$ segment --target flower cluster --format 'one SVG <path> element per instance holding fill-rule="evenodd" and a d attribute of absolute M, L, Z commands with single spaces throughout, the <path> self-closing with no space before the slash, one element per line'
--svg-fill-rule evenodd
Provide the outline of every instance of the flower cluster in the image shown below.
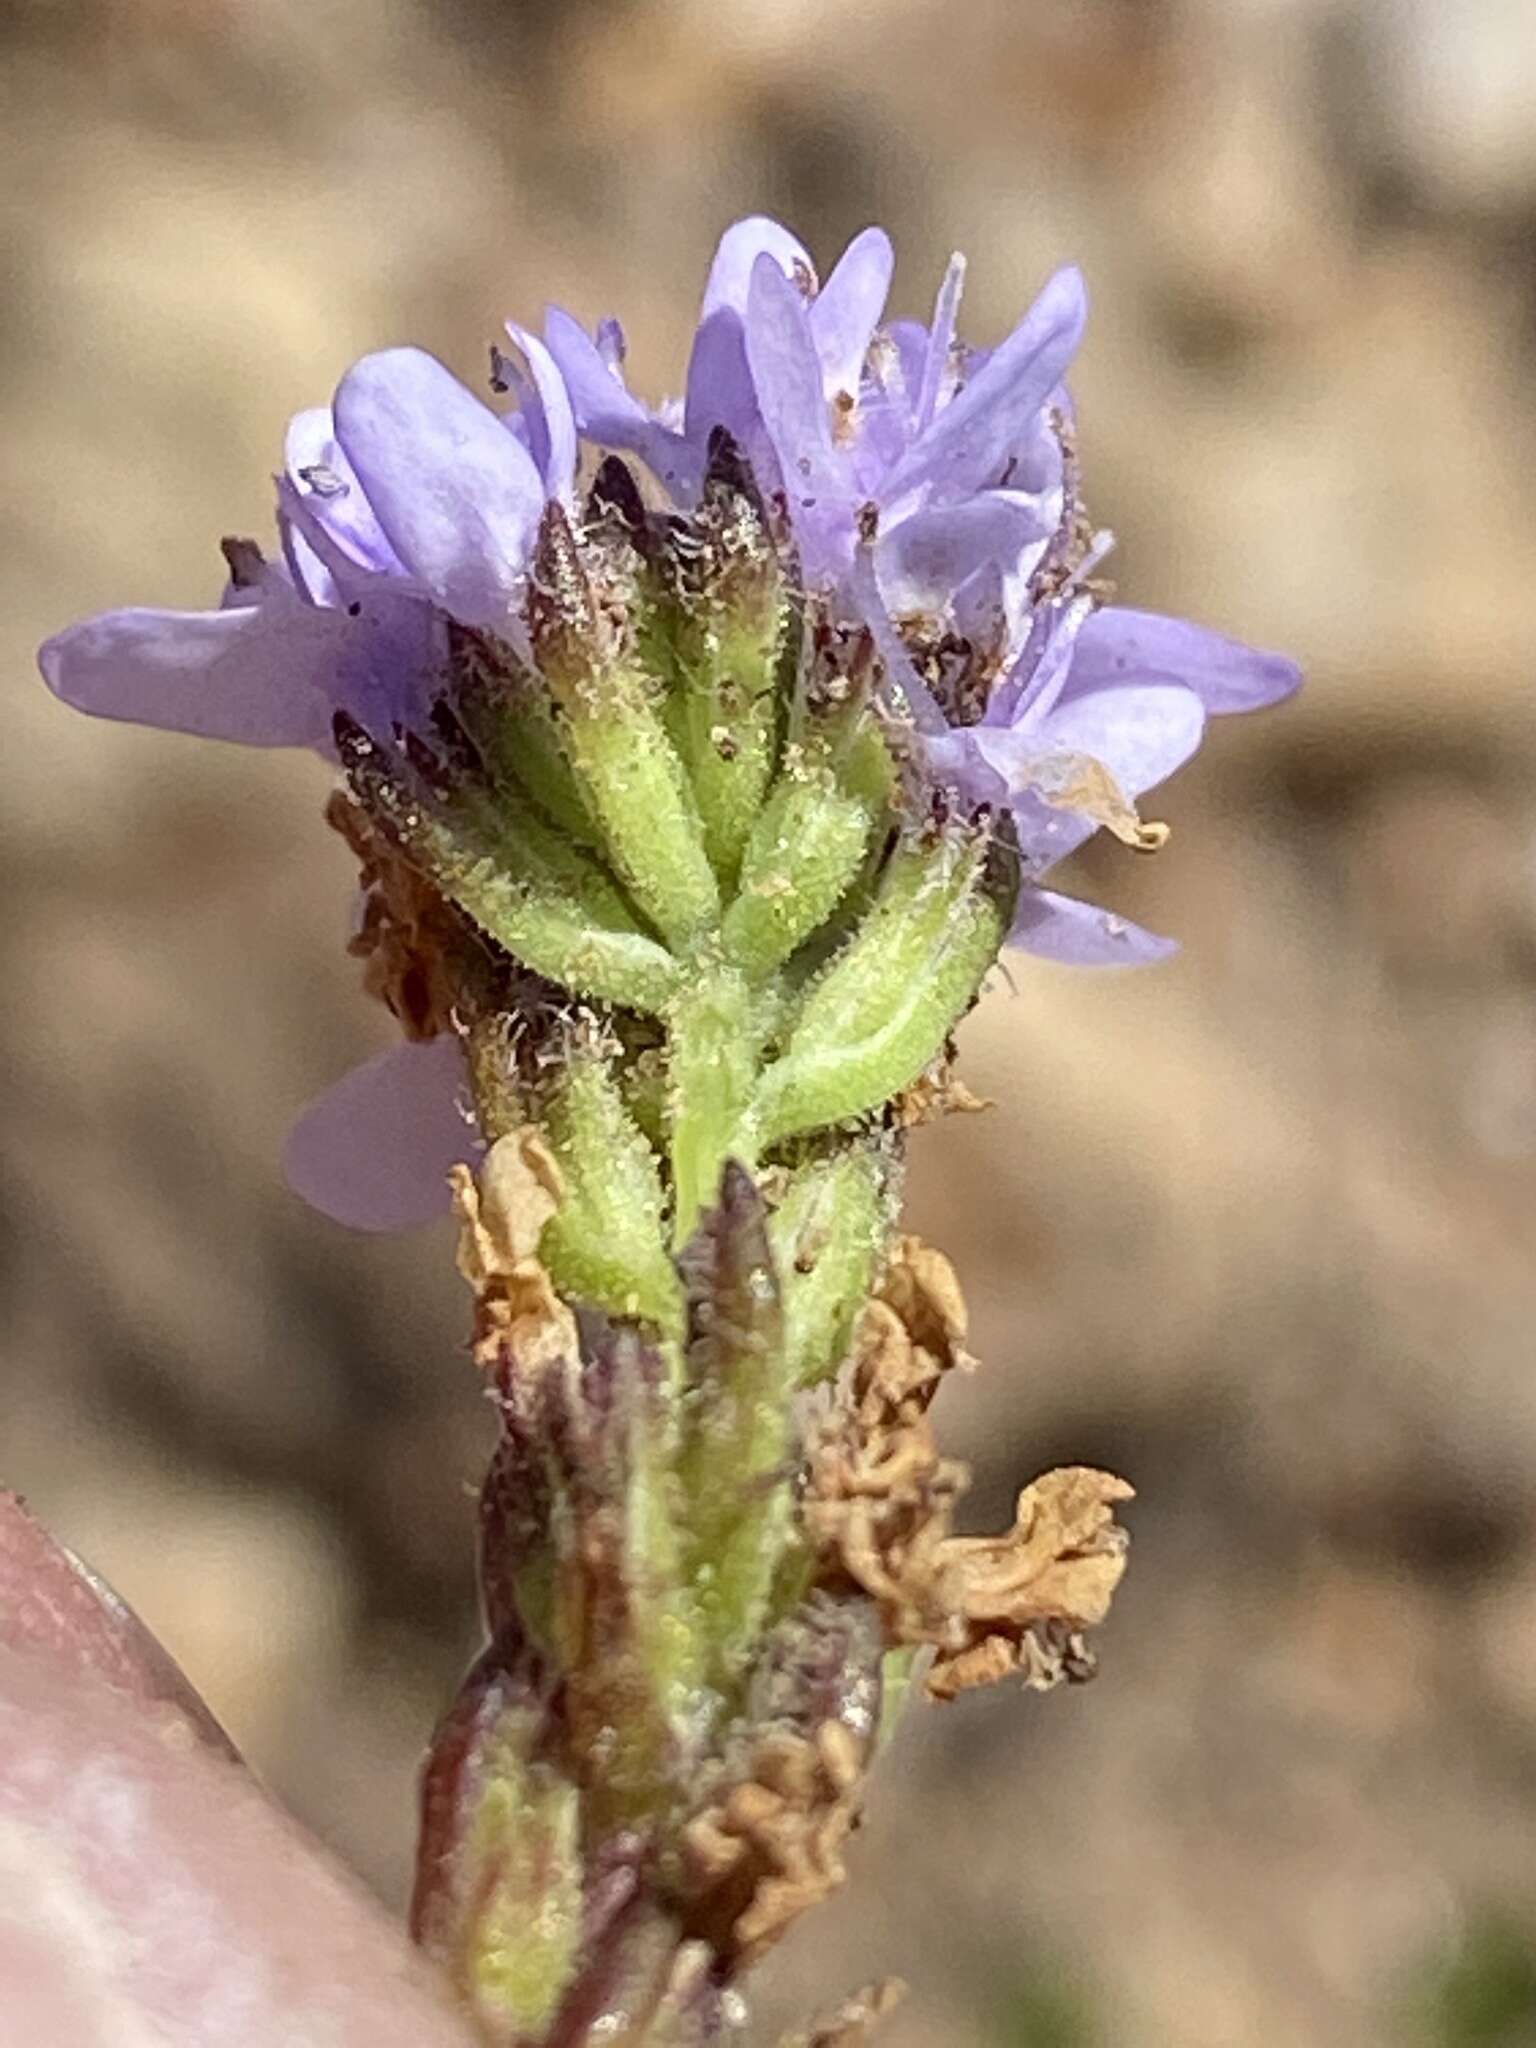
<path fill-rule="evenodd" d="M 401 347 L 365 358 L 345 374 L 332 402 L 292 421 L 277 489 L 278 561 L 246 542 L 226 543 L 229 584 L 215 611 L 121 610 L 72 627 L 42 649 L 42 671 L 60 697 L 86 711 L 251 744 L 332 747 L 338 711 L 372 734 L 426 730 L 464 633 L 478 631 L 527 656 L 527 600 L 542 525 L 553 507 L 579 523 L 578 479 L 589 450 L 624 450 L 645 465 L 654 505 L 694 514 L 723 436 L 741 453 L 807 602 L 807 626 L 831 667 L 864 671 L 910 787 L 1007 818 L 1019 877 L 1008 938 L 1029 952 L 1080 965 L 1129 965 L 1164 957 L 1172 943 L 1040 882 L 1101 826 L 1136 846 L 1157 843 L 1134 804 L 1196 751 L 1207 715 L 1266 706 L 1296 687 L 1295 667 L 1193 624 L 1109 604 L 1091 575 L 1110 544 L 1084 515 L 1065 376 L 1083 334 L 1087 302 L 1079 273 L 1061 270 L 998 348 L 971 348 L 957 336 L 964 262 L 950 263 L 929 324 L 883 318 L 894 258 L 882 230 L 859 234 L 821 285 L 804 247 L 781 226 L 759 217 L 726 232 L 709 273 L 681 400 L 651 407 L 627 388 L 623 329 L 610 318 L 591 336 L 565 311 L 550 309 L 542 336 L 509 323 L 510 353 L 492 350 L 493 410 L 423 351 Z M 298 1129 L 290 1163 L 297 1186 L 333 1214 L 364 1227 L 395 1227 L 440 1209 L 446 1167 L 466 1150 L 462 1061 L 452 1037 L 421 1034 L 344 1082 Z"/>

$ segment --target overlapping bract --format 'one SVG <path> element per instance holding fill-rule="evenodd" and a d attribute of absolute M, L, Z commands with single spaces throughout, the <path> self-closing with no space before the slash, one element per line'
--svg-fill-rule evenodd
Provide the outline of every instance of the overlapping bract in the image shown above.
<path fill-rule="evenodd" d="M 628 388 L 621 328 L 607 320 L 590 336 L 567 312 L 550 310 L 542 336 L 509 325 L 515 357 L 493 350 L 493 389 L 513 402 L 498 413 L 422 351 L 398 348 L 365 358 L 344 376 L 332 404 L 294 419 L 277 488 L 280 559 L 268 561 L 249 543 L 226 544 L 231 578 L 220 607 L 207 612 L 116 611 L 74 627 L 43 647 L 42 672 L 61 698 L 88 711 L 250 744 L 330 747 L 338 710 L 373 732 L 422 729 L 441 684 L 455 627 L 489 632 L 521 649 L 528 578 L 541 519 L 552 502 L 576 516 L 576 477 L 586 449 L 620 450 L 639 458 L 681 517 L 697 507 L 713 435 L 723 428 L 746 455 L 818 621 L 873 653 L 887 725 L 914 787 L 948 791 L 961 806 L 1008 813 L 1023 875 L 1012 940 L 1043 957 L 1091 966 L 1161 958 L 1171 944 L 1107 912 L 1039 885 L 1050 869 L 1102 826 L 1143 844 L 1135 801 L 1196 751 L 1207 715 L 1274 703 L 1300 680 L 1292 664 L 1184 622 L 1108 605 L 1089 579 L 1109 540 L 1089 527 L 1080 498 L 1065 377 L 1084 330 L 1087 300 L 1079 273 L 1062 269 L 996 349 L 967 348 L 956 336 L 964 264 L 950 263 L 929 324 L 883 319 L 894 255 L 882 230 L 859 234 L 820 286 L 806 250 L 777 223 L 754 217 L 725 233 L 709 274 L 680 401 L 652 406 Z M 315 1108 L 296 1132 L 289 1165 L 300 1191 L 349 1223 L 387 1229 L 441 1208 L 445 1160 L 466 1148 L 457 1047 L 434 1040 L 388 1053 Z"/>

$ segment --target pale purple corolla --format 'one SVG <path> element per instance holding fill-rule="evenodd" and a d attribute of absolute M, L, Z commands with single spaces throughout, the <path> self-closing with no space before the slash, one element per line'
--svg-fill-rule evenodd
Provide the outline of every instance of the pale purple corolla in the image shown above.
<path fill-rule="evenodd" d="M 333 715 L 342 709 L 374 731 L 418 724 L 441 685 L 449 618 L 518 639 L 525 578 L 539 520 L 550 499 L 572 505 L 578 453 L 575 423 L 563 381 L 535 336 L 516 334 L 526 363 L 515 408 L 498 415 L 425 351 L 400 347 L 365 357 L 343 376 L 331 407 L 303 411 L 290 423 L 276 494 L 281 559 L 267 562 L 248 543 L 227 546 L 231 577 L 219 608 L 192 612 L 146 608 L 116 610 L 78 624 L 45 643 L 38 658 L 46 681 L 66 703 L 97 715 L 258 746 L 304 746 L 331 753 Z M 457 1108 L 464 1073 L 456 1040 L 398 1046 L 344 1078 L 294 1128 L 288 1150 L 289 1179 L 308 1200 L 355 1227 L 389 1231 L 421 1222 L 444 1207 L 447 1166 L 478 1150 L 478 1136 Z"/>
<path fill-rule="evenodd" d="M 971 806 L 1009 812 L 1021 863 L 1021 887 L 1009 942 L 1040 957 L 1075 966 L 1146 965 L 1176 952 L 1176 944 L 1100 907 L 1040 886 L 1042 879 L 1106 823 L 1134 824 L 1136 802 L 1180 768 L 1198 750 L 1208 716 L 1257 709 L 1285 698 L 1300 684 L 1299 670 L 1284 656 L 1251 648 L 1191 622 L 1122 607 L 1103 606 L 1070 583 L 1062 593 L 1034 605 L 1025 642 L 993 687 L 978 720 L 962 727 L 948 724 L 904 650 L 888 631 L 881 634 L 889 670 L 900 673 L 915 725 L 914 745 L 933 780 Z"/>
<path fill-rule="evenodd" d="M 885 608 L 895 615 L 952 595 L 981 571 L 998 575 L 1015 607 L 1063 512 L 1063 456 L 1049 414 L 1066 403 L 1061 381 L 1081 339 L 1087 312 L 1082 275 L 1071 267 L 1057 272 L 1009 338 L 995 351 L 963 350 L 955 333 L 965 264 L 954 257 L 938 294 L 932 325 L 882 320 L 895 263 L 889 236 L 873 226 L 856 237 L 819 288 L 809 254 L 782 226 L 761 217 L 739 222 L 724 235 L 709 273 L 681 401 L 650 407 L 624 381 L 622 328 L 608 319 L 593 337 L 558 307 L 546 315 L 545 342 L 568 382 L 579 426 L 593 442 L 637 455 L 682 506 L 692 502 L 704 470 L 710 432 L 723 425 L 746 450 L 763 489 L 780 494 L 807 583 L 822 590 L 847 584 L 861 528 L 874 527 L 873 563 Z"/>

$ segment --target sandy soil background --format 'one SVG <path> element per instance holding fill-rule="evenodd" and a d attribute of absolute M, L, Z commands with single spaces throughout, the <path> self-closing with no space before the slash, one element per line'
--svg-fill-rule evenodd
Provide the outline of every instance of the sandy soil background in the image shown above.
<path fill-rule="evenodd" d="M 1141 978 L 1077 978 L 1022 961 L 967 1026 L 968 1080 L 1003 1106 L 921 1137 L 914 1222 L 958 1259 L 987 1371 L 949 1396 L 950 1438 L 976 1464 L 978 1518 L 1051 1461 L 1106 1462 L 1137 1482 L 1135 1558 L 1091 1689 L 1041 1700 L 1004 1695 L 914 1717 L 882 1776 L 852 1888 L 767 1973 L 763 2024 L 894 1968 L 915 1984 L 890 2048 L 1373 2048 L 1376 2043 L 1536 2042 L 1536 175 L 1536 13 L 1525 0 L 630 0 L 12 0 L 1 13 L 0 690 L 0 1469 L 161 1631 L 271 1785 L 392 1900 L 403 1893 L 418 1746 L 472 1642 L 468 1493 L 484 1443 L 446 1230 L 395 1243 L 349 1239 L 285 1192 L 275 1161 L 291 1115 L 385 1031 L 343 954 L 350 864 L 319 822 L 323 768 L 75 719 L 34 680 L 32 646 L 72 616 L 113 602 L 207 602 L 222 531 L 263 531 L 283 423 L 367 347 L 415 338 L 475 379 L 507 313 L 623 311 L 643 381 L 675 383 L 705 261 L 721 225 L 750 209 L 787 216 L 824 259 L 871 218 L 897 236 L 899 309 L 922 312 L 952 245 L 971 255 L 967 332 L 994 339 L 1058 260 L 1087 267 L 1097 311 L 1077 380 L 1093 511 L 1117 529 L 1120 592 L 1297 652 L 1311 686 L 1280 715 L 1222 726 L 1161 807 L 1176 833 L 1156 862 L 1096 854 L 1084 879 L 1186 944 L 1176 965 Z"/>

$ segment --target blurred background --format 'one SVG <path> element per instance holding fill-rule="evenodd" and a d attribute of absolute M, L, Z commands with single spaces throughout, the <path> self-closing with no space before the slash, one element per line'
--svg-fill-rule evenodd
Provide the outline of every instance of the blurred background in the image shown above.
<path fill-rule="evenodd" d="M 916 1712 L 879 1780 L 853 1884 L 767 1971 L 763 2027 L 894 1969 L 914 1983 L 889 2048 L 1264 2048 L 1536 2042 L 1536 256 L 1536 8 L 1525 0 L 118 0 L 8 0 L 1 13 L 0 607 L 6 760 L 0 818 L 0 1474 L 115 1582 L 173 1648 L 271 1786 L 391 1902 L 404 1894 L 419 1745 L 472 1647 L 471 1493 L 486 1441 L 446 1226 L 402 1242 L 350 1239 L 286 1193 L 276 1164 L 284 1127 L 309 1096 L 388 1035 L 344 954 L 352 865 L 322 823 L 323 767 L 76 719 L 35 681 L 33 645 L 75 615 L 115 603 L 212 601 L 221 532 L 265 533 L 283 423 L 368 347 L 414 338 L 478 383 L 499 321 L 557 299 L 586 318 L 621 310 L 642 388 L 673 389 L 713 239 L 743 211 L 784 215 L 825 263 L 870 219 L 898 240 L 897 311 L 923 315 L 952 245 L 971 256 L 965 332 L 994 341 L 1058 261 L 1086 266 L 1097 310 L 1077 376 L 1091 510 L 1117 530 L 1120 595 L 1297 653 L 1311 683 L 1282 713 L 1223 725 L 1159 807 L 1175 837 L 1155 862 L 1095 851 L 1079 881 L 1185 943 L 1176 965 L 1137 977 L 1074 977 L 1021 959 L 965 1029 L 968 1080 L 1002 1107 L 920 1135 L 913 1223 L 957 1258 L 986 1372 L 946 1393 L 949 1443 L 975 1464 L 974 1521 L 1005 1517 L 1015 1485 L 1055 1461 L 1107 1463 L 1138 1485 L 1133 1562 L 1089 1689 Z"/>

